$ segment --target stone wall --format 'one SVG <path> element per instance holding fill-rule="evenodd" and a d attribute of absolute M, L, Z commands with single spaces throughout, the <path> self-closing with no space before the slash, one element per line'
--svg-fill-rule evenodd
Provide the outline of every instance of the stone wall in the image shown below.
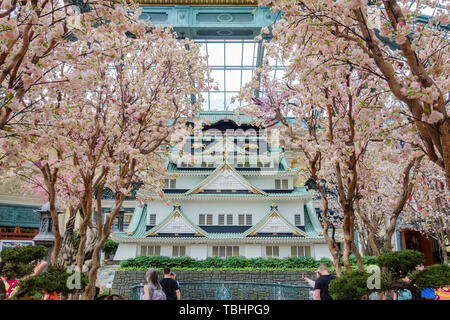
<path fill-rule="evenodd" d="M 179 270 L 173 269 L 177 276 L 177 280 L 180 282 L 182 287 L 183 282 L 235 282 L 271 283 L 277 283 L 304 286 L 309 286 L 301 279 L 303 271 L 294 270 L 284 271 L 254 271 L 242 270 L 214 271 L 209 271 Z M 145 270 L 120 270 L 115 272 L 112 289 L 115 293 L 120 295 L 127 299 L 131 299 L 131 286 L 137 284 L 145 284 Z M 197 299 L 200 297 L 194 296 L 190 296 L 189 293 L 182 290 L 182 298 L 187 299 Z M 315 276 L 313 272 L 305 272 L 309 278 L 314 280 Z M 162 271 L 159 271 L 160 278 L 162 278 Z"/>

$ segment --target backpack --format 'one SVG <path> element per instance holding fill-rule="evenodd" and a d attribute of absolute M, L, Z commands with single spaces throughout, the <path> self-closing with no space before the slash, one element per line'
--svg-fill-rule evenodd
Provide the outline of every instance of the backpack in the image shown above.
<path fill-rule="evenodd" d="M 150 300 L 167 300 L 166 295 L 160 286 L 158 289 L 154 290 L 151 287 L 150 290 Z"/>

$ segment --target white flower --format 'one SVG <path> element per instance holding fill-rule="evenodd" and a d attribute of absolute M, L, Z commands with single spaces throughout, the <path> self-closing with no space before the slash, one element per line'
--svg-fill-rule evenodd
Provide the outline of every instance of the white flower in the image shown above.
<path fill-rule="evenodd" d="M 443 114 L 435 110 L 433 110 L 428 117 L 424 117 L 426 118 L 421 120 L 423 121 L 424 120 L 429 123 L 435 123 L 443 119 Z"/>

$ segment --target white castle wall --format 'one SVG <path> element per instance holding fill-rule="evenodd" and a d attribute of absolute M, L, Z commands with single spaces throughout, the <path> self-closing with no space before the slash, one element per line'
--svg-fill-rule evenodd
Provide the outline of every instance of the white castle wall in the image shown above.
<path fill-rule="evenodd" d="M 233 225 L 238 225 L 238 214 L 252 214 L 253 225 L 257 223 L 266 215 L 270 212 L 270 207 L 273 202 L 272 200 L 222 200 L 203 201 L 197 200 L 185 200 L 177 202 L 174 199 L 172 204 L 167 205 L 161 201 L 156 201 L 148 203 L 147 214 L 147 219 L 150 214 L 156 214 L 156 224 L 160 223 L 165 217 L 173 211 L 173 206 L 176 202 L 181 205 L 181 210 L 186 217 L 190 219 L 193 223 L 198 224 L 198 220 L 199 214 L 213 214 L 213 225 L 218 225 L 218 214 L 233 214 Z M 276 203 L 279 211 L 290 223 L 295 224 L 294 214 L 300 214 L 302 218 L 302 222 L 304 222 L 303 211 L 303 207 L 304 203 L 300 200 L 283 200 Z"/>
<path fill-rule="evenodd" d="M 294 178 L 291 176 L 244 176 L 247 180 L 255 186 L 261 189 L 275 189 L 275 179 L 287 179 L 288 181 L 288 188 L 292 190 L 293 186 Z"/>
<path fill-rule="evenodd" d="M 217 245 L 226 246 L 239 246 L 239 255 L 249 258 L 266 257 L 266 244 L 243 244 L 220 242 L 221 243 L 201 244 L 172 244 L 175 245 L 182 245 L 186 247 L 186 256 L 189 256 L 195 259 L 203 260 L 212 256 L 213 246 Z M 114 260 L 121 260 L 133 258 L 139 255 L 136 247 L 141 245 L 122 243 L 121 242 L 115 255 Z M 311 256 L 318 260 L 324 257 L 332 259 L 332 257 L 328 249 L 327 244 L 311 244 Z M 291 245 L 287 244 L 288 245 L 279 245 L 279 258 L 286 258 L 291 256 Z M 172 245 L 160 245 L 160 255 L 171 257 L 173 248 Z"/>
<path fill-rule="evenodd" d="M 120 243 L 114 257 L 114 260 L 123 260 L 131 258 L 135 258 L 137 253 L 137 246 L 136 244 L 124 243 Z"/>
<path fill-rule="evenodd" d="M 288 189 L 293 189 L 294 177 L 290 176 L 277 176 L 274 175 L 270 176 L 242 176 L 255 186 L 260 189 L 275 189 L 275 179 L 288 179 Z M 196 186 L 202 181 L 207 178 L 207 175 L 200 176 L 177 176 L 179 177 L 174 176 L 171 178 L 176 179 L 176 189 L 190 189 Z M 232 189 L 234 186 L 226 186 L 226 189 Z M 224 185 L 220 186 L 225 189 Z M 212 187 L 213 190 L 216 187 Z"/>

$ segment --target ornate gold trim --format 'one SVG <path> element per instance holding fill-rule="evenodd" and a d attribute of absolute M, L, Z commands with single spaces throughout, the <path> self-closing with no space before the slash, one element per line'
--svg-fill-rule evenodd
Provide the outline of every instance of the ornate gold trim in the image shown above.
<path fill-rule="evenodd" d="M 278 215 L 277 211 L 274 210 L 270 215 L 269 218 L 278 217 L 279 217 L 279 213 Z"/>
<path fill-rule="evenodd" d="M 179 211 L 175 211 L 177 212 L 174 212 L 173 217 L 181 217 L 182 216 Z"/>

